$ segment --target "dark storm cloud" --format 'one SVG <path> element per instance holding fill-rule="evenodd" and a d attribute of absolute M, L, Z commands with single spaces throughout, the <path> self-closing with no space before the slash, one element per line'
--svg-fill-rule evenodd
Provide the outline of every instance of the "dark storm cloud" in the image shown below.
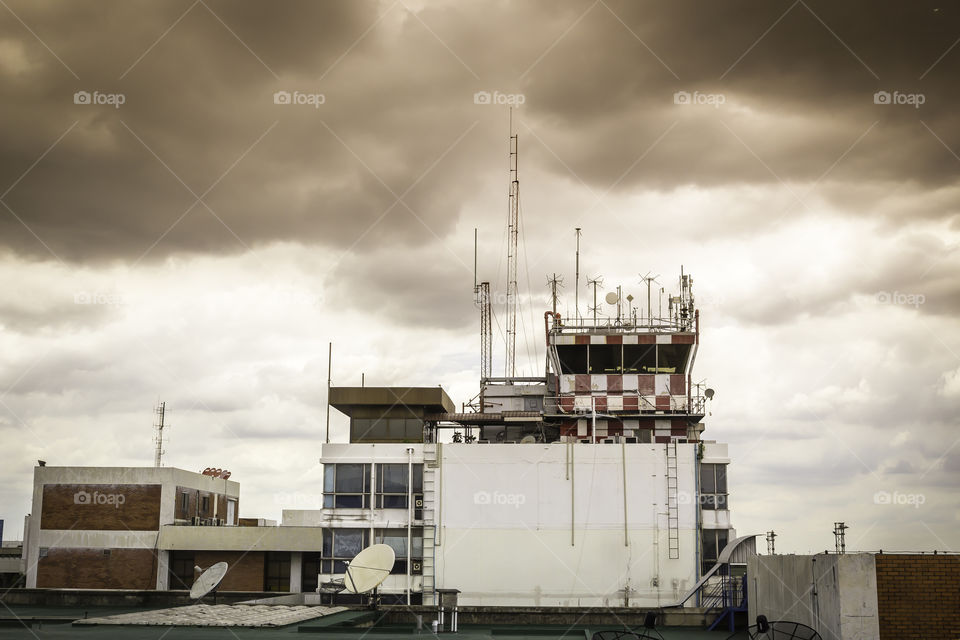
<path fill-rule="evenodd" d="M 854 212 L 873 213 L 886 185 L 899 184 L 923 201 L 922 189 L 954 183 L 959 162 L 946 147 L 960 146 L 952 112 L 959 52 L 945 53 L 959 32 L 956 9 L 927 3 L 595 3 L 452 4 L 428 6 L 415 15 L 404 6 L 359 2 L 211 3 L 9 3 L 36 36 L 11 15 L 0 28 L 0 71 L 7 93 L 2 108 L 0 167 L 8 209 L 0 209 L 1 242 L 22 253 L 49 256 L 47 247 L 64 260 L 159 258 L 175 251 L 241 251 L 272 240 L 293 240 L 366 250 L 382 245 L 416 245 L 451 232 L 465 200 L 489 197 L 476 191 L 481 175 L 502 169 L 502 141 L 488 138 L 502 129 L 503 110 L 473 105 L 475 90 L 523 91 L 520 131 L 531 159 L 602 190 L 624 174 L 617 188 L 819 181 L 829 196 L 841 197 L 847 184 L 879 183 L 875 197 L 852 204 Z M 875 90 L 924 93 L 922 108 L 872 103 Z M 324 93 L 321 107 L 273 104 L 275 90 Z M 122 107 L 73 104 L 77 90 L 124 94 Z M 723 93 L 722 107 L 673 104 L 673 92 Z M 955 193 L 932 207 L 930 218 L 956 215 Z M 653 145 L 648 157 L 627 171 Z"/>

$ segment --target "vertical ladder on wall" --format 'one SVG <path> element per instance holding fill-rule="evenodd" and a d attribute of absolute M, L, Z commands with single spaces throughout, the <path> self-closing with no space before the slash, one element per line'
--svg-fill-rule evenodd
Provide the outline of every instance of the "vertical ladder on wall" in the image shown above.
<path fill-rule="evenodd" d="M 672 439 L 666 446 L 667 511 L 668 527 L 669 559 L 676 559 L 680 558 L 679 545 L 678 491 L 677 443 Z"/>
<path fill-rule="evenodd" d="M 438 447 L 436 443 L 424 444 L 423 505 L 423 540 L 422 571 L 422 589 L 423 605 L 435 605 L 435 576 L 436 508 L 438 496 L 436 489 L 436 482 L 438 463 Z"/>

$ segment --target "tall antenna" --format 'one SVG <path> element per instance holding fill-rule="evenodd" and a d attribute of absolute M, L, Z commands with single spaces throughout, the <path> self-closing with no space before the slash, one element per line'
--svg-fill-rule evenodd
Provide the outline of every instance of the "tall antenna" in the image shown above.
<path fill-rule="evenodd" d="M 845 554 L 845 532 L 849 527 L 843 522 L 835 522 L 835 524 L 833 532 L 835 536 L 837 554 Z"/>
<path fill-rule="evenodd" d="M 331 378 L 332 356 L 332 341 L 328 345 L 328 368 L 326 414 L 326 425 L 325 442 L 330 443 L 329 435 L 330 427 L 330 400 Z"/>
<path fill-rule="evenodd" d="M 487 379 L 492 376 L 492 314 L 489 282 L 481 282 L 478 287 L 478 302 L 481 312 L 481 384 L 485 383 Z"/>
<path fill-rule="evenodd" d="M 651 327 L 653 326 L 652 317 L 651 290 L 651 282 L 659 282 L 655 279 L 660 275 L 651 276 L 649 271 L 645 276 L 641 276 L 641 280 L 645 282 L 647 287 L 647 324 Z"/>
<path fill-rule="evenodd" d="M 557 311 L 558 292 L 557 294 L 558 287 L 563 287 L 563 279 L 555 273 L 548 279 L 547 284 L 551 287 L 552 310 L 553 314 L 556 315 Z"/>
<path fill-rule="evenodd" d="M 597 313 L 599 309 L 597 302 L 597 290 L 598 286 L 602 286 L 603 278 L 598 276 L 597 278 L 591 279 L 587 276 L 587 285 L 593 287 L 593 306 L 588 308 L 588 311 L 592 311 L 593 315 L 594 326 L 597 326 Z"/>
<path fill-rule="evenodd" d="M 579 292 L 579 278 L 580 272 L 579 268 L 580 246 L 581 227 L 575 228 L 576 236 L 576 254 L 575 299 L 575 312 L 574 316 L 577 320 L 579 325 L 580 318 L 578 298 Z"/>
<path fill-rule="evenodd" d="M 509 169 L 510 183 L 508 221 L 507 291 L 506 302 L 507 312 L 505 377 L 515 377 L 516 324 L 517 300 L 517 263 L 519 224 L 519 191 L 518 168 L 518 136 L 512 133 L 512 107 L 510 113 Z"/>
<path fill-rule="evenodd" d="M 159 402 L 155 409 L 155 413 L 157 417 L 154 425 L 155 431 L 154 443 L 156 444 L 154 466 L 161 467 L 162 456 L 165 452 L 163 448 L 163 431 L 165 427 L 165 402 Z"/>
<path fill-rule="evenodd" d="M 773 530 L 766 532 L 767 551 L 768 555 L 775 555 L 775 539 L 777 535 Z"/>

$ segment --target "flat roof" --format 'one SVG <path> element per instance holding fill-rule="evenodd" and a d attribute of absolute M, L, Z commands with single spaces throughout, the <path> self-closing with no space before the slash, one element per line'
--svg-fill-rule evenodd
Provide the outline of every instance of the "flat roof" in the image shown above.
<path fill-rule="evenodd" d="M 330 392 L 330 405 L 350 417 L 357 408 L 389 407 L 418 407 L 429 413 L 451 413 L 456 410 L 456 406 L 443 389 L 438 387 L 331 387 Z"/>

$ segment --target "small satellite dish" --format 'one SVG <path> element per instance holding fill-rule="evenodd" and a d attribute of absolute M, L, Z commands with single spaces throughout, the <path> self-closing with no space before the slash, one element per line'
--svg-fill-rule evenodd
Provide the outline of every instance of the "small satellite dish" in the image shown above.
<path fill-rule="evenodd" d="M 383 582 L 390 573 L 395 562 L 395 551 L 387 544 L 375 544 L 363 550 L 349 562 L 344 579 L 344 590 L 349 593 L 360 594 L 373 590 Z"/>
<path fill-rule="evenodd" d="M 536 443 L 536 438 L 532 435 L 525 435 L 520 441 L 521 445 L 522 444 Z"/>
<path fill-rule="evenodd" d="M 715 393 L 714 389 L 710 388 L 706 388 L 708 389 L 705 389 L 704 394 L 707 399 L 711 399 L 714 397 Z"/>
<path fill-rule="evenodd" d="M 612 291 L 607 293 L 605 299 L 608 304 L 616 304 L 619 300 L 619 295 L 615 292 Z"/>
<path fill-rule="evenodd" d="M 206 569 L 195 581 L 190 590 L 190 599 L 199 600 L 217 588 L 224 577 L 228 569 L 228 564 L 225 562 L 219 562 Z"/>

